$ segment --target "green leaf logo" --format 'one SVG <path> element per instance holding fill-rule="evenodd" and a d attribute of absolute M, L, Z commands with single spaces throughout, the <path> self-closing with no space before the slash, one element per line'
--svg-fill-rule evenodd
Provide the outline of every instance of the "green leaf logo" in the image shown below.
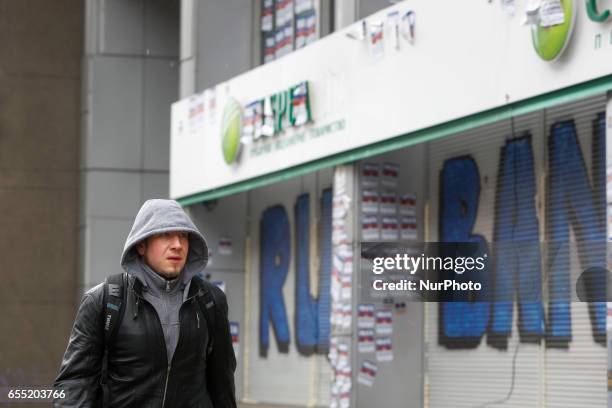
<path fill-rule="evenodd" d="M 221 130 L 222 148 L 224 159 L 227 164 L 231 164 L 236 161 L 240 153 L 241 139 L 242 125 L 241 121 L 242 111 L 240 104 L 233 98 L 229 98 L 225 106 L 221 126 Z"/>
<path fill-rule="evenodd" d="M 576 15 L 576 2 L 573 0 L 560 0 L 562 5 L 564 16 L 564 22 L 560 24 L 549 27 L 543 27 L 537 26 L 532 28 L 532 42 L 537 53 L 544 61 L 554 61 L 561 55 L 569 42 L 574 24 Z"/>

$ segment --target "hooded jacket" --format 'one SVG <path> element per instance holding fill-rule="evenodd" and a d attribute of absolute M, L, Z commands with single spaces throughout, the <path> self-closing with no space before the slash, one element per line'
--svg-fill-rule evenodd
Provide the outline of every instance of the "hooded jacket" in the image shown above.
<path fill-rule="evenodd" d="M 163 329 L 168 360 L 171 361 L 174 352 L 179 338 L 179 311 L 180 307 L 187 297 L 190 281 L 197 273 L 205 268 L 208 258 L 208 249 L 205 239 L 177 202 L 172 200 L 153 199 L 144 203 L 137 215 L 132 228 L 127 238 L 121 258 L 121 266 L 128 273 L 139 279 L 143 286 L 143 297 L 155 308 Z M 169 281 L 159 275 L 143 262 L 136 249 L 137 244 L 151 236 L 172 231 L 189 232 L 189 250 L 184 268 L 176 279 Z"/>
<path fill-rule="evenodd" d="M 234 383 L 235 358 L 232 347 L 227 316 L 227 302 L 221 290 L 195 276 L 207 263 L 208 249 L 204 238 L 177 202 L 170 200 L 149 200 L 141 208 L 126 241 L 120 264 L 128 274 L 127 294 L 123 318 L 117 328 L 116 338 L 109 346 L 107 383 L 110 390 L 110 406 L 114 408 L 126 407 L 235 408 Z M 63 398 L 54 400 L 54 407 L 99 407 L 102 398 L 99 384 L 104 348 L 104 283 L 86 292 L 83 296 L 54 388 L 66 391 Z M 189 249 L 185 267 L 174 281 L 166 281 L 142 262 L 135 246 L 147 237 L 170 231 L 185 231 L 189 233 Z M 210 291 L 215 304 L 214 336 L 209 335 L 205 313 L 200 304 L 205 291 Z"/>

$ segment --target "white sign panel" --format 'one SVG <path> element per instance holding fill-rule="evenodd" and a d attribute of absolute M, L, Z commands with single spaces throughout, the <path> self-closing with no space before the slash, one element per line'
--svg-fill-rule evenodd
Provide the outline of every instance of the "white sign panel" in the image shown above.
<path fill-rule="evenodd" d="M 204 115 L 193 118 L 193 98 L 186 98 L 172 105 L 170 193 L 172 198 L 182 198 L 223 187 L 404 134 L 607 75 L 612 72 L 610 34 L 610 25 L 592 21 L 587 17 L 584 2 L 576 2 L 574 10 L 564 9 L 563 25 L 554 15 L 549 22 L 562 36 L 556 52 L 554 45 L 543 48 L 538 25 L 521 25 L 522 13 L 509 14 L 485 2 L 471 2 L 414 0 L 401 2 L 364 20 L 368 35 L 375 24 L 388 24 L 388 14 L 396 11 L 402 16 L 411 16 L 411 37 L 400 35 L 396 41 L 381 41 L 381 52 L 373 54 L 368 43 L 371 39 L 369 35 L 358 36 L 349 34 L 363 31 L 364 25 L 360 22 L 332 34 L 284 57 L 220 84 L 208 91 Z"/>

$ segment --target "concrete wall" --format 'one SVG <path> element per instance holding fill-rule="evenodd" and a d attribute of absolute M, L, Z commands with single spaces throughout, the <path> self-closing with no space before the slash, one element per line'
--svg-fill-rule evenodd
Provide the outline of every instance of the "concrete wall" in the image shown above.
<path fill-rule="evenodd" d="M 119 260 L 125 239 L 140 205 L 148 198 L 163 198 L 168 196 L 168 180 L 170 105 L 178 97 L 179 4 L 175 1 L 149 0 L 87 0 L 86 5 L 86 53 L 83 63 L 84 87 L 82 110 L 81 205 L 80 228 L 82 288 L 86 289 L 98 283 L 110 274 L 120 272 Z"/>
<path fill-rule="evenodd" d="M 43 0 L 2 0 L 0 4 L 0 231 L 0 256 L 3 260 L 1 269 L 0 301 L 3 311 L 0 320 L 0 385 L 44 386 L 50 384 L 57 372 L 75 310 L 77 239 L 79 120 L 79 107 L 81 80 L 80 64 L 83 45 L 83 4 L 81 0 L 63 0 L 51 2 Z"/>
<path fill-rule="evenodd" d="M 390 6 L 399 1 L 381 0 L 358 0 L 358 19 L 364 18 L 380 10 Z"/>

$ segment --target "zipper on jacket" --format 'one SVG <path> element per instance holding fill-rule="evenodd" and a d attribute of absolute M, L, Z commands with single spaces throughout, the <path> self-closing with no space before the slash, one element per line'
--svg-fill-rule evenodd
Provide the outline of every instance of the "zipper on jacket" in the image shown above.
<path fill-rule="evenodd" d="M 199 314 L 197 310 L 196 310 L 197 326 L 198 330 L 200 327 L 200 323 Z"/>
<path fill-rule="evenodd" d="M 165 406 L 165 402 L 166 398 L 168 384 L 169 380 L 169 376 L 171 368 L 171 363 L 169 363 L 167 369 L 164 391 L 162 403 L 162 408 Z"/>

